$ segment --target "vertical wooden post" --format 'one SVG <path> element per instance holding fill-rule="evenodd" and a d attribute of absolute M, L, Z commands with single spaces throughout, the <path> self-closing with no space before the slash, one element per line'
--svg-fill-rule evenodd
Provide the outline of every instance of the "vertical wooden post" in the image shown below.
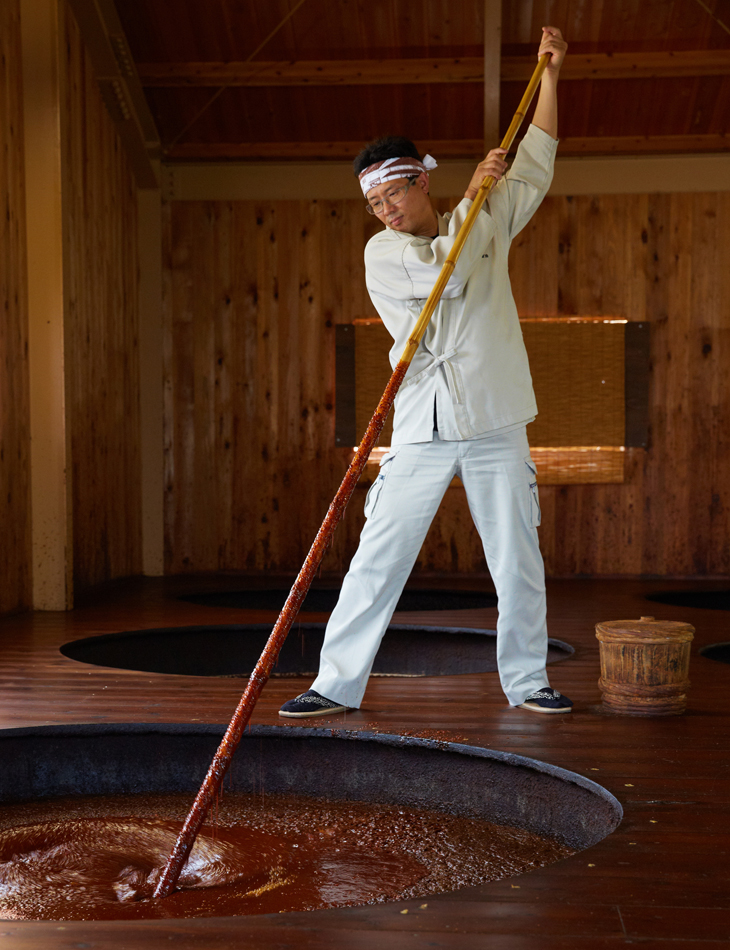
<path fill-rule="evenodd" d="M 28 286 L 33 578 L 33 604 L 39 610 L 64 610 L 73 607 L 72 496 L 69 433 L 66 423 L 65 364 L 64 232 L 62 210 L 63 176 L 61 142 L 61 84 L 58 0 L 20 0 L 23 64 Z"/>
<path fill-rule="evenodd" d="M 139 305 L 140 412 L 141 417 L 142 541 L 143 573 L 148 576 L 161 576 L 164 572 L 164 532 L 163 509 L 164 498 L 162 313 L 161 191 L 157 189 L 139 189 L 138 194 Z"/>
<path fill-rule="evenodd" d="M 500 141 L 499 126 L 500 97 L 501 49 L 502 10 L 502 0 L 484 0 L 484 145 L 483 154 L 486 155 L 489 150 L 498 146 Z"/>
<path fill-rule="evenodd" d="M 0 205 L 4 212 L 0 218 L 0 395 L 0 521 L 2 536 L 0 547 L 0 615 L 32 607 L 32 572 L 30 500 L 30 462 L 27 293 L 22 78 L 22 67 L 19 0 L 4 0 L 0 5 L 0 196 Z"/>

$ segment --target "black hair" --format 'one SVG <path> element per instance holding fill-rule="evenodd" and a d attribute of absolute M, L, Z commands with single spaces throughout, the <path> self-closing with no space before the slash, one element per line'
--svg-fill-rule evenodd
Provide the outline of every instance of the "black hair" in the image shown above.
<path fill-rule="evenodd" d="M 411 157 L 421 161 L 421 156 L 413 143 L 410 139 L 400 136 L 385 136 L 368 143 L 353 161 L 354 172 L 356 176 L 373 164 L 390 158 Z"/>

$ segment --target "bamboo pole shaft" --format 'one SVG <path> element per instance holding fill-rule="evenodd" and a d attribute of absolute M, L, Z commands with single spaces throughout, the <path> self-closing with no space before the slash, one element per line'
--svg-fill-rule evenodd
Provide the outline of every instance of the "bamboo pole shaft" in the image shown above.
<path fill-rule="evenodd" d="M 415 325 L 401 359 L 410 363 L 443 292 L 476 219 L 487 197 L 495 184 L 494 176 L 487 176 L 482 183 L 469 211 L 455 240 L 451 251 Z M 506 149 L 510 148 L 540 81 L 545 68 L 550 58 L 550 54 L 545 54 L 539 61 L 528 86 L 501 144 L 501 148 Z"/>
<path fill-rule="evenodd" d="M 433 289 L 420 315 L 400 360 L 395 368 L 382 397 L 297 577 L 221 742 L 154 891 L 155 898 L 165 897 L 172 892 L 212 802 L 219 792 L 221 783 L 262 690 L 268 679 L 284 641 L 298 613 L 328 546 L 336 526 L 342 518 L 346 507 L 372 450 L 378 439 L 401 384 L 478 214 L 496 179 L 489 175 L 481 185 Z M 550 58 L 547 53 L 539 62 L 500 147 L 509 149 Z"/>

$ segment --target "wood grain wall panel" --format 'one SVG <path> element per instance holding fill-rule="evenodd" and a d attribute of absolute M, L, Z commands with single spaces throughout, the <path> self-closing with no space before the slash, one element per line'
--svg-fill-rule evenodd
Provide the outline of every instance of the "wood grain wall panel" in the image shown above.
<path fill-rule="evenodd" d="M 558 248 L 562 255 L 560 236 L 561 210 L 564 203 L 563 199 L 547 197 L 541 205 L 539 214 L 532 219 L 513 241 L 510 263 L 510 273 L 515 300 L 520 315 L 544 316 L 558 316 L 558 284 L 559 272 L 553 253 L 548 253 L 548 249 Z"/>
<path fill-rule="evenodd" d="M 349 453 L 334 444 L 334 324 L 366 318 L 373 313 L 364 288 L 362 248 L 373 227 L 359 201 L 173 202 L 166 208 L 166 527 L 168 571 L 229 570 L 298 570 L 344 472 Z M 722 574 L 730 571 L 730 488 L 726 485 L 730 448 L 730 382 L 724 368 L 730 355 L 730 278 L 723 258 L 730 239 L 730 195 L 681 194 L 551 197 L 514 243 L 510 267 L 520 315 L 579 314 L 618 317 L 651 323 L 650 434 L 648 449 L 627 448 L 624 484 L 543 485 L 541 542 L 548 572 L 556 576 L 580 574 Z M 417 571 L 483 572 L 484 559 L 462 489 L 453 486 L 447 493 L 417 563 Z M 360 486 L 324 564 L 325 570 L 344 570 L 354 551 L 362 518 L 362 502 L 370 472 Z"/>
<path fill-rule="evenodd" d="M 297 570 L 347 466 L 347 450 L 334 448 L 334 325 L 362 315 L 363 274 L 350 280 L 355 246 L 362 260 L 362 209 L 359 202 L 172 202 L 165 209 L 165 286 L 166 570 Z M 331 570 L 341 569 L 349 529 L 337 531 L 328 560 Z M 327 279 L 337 265 L 335 280 Z"/>
<path fill-rule="evenodd" d="M 545 487 L 540 490 L 545 512 L 541 539 L 548 569 L 552 574 L 598 573 L 723 574 L 730 568 L 727 545 L 720 540 L 725 531 L 728 494 L 721 472 L 727 470 L 728 452 L 722 436 L 715 437 L 713 426 L 728 430 L 728 383 L 720 367 L 730 316 L 722 295 L 728 278 L 719 260 L 730 217 L 726 198 L 721 195 L 642 196 L 638 202 L 625 195 L 599 201 L 601 225 L 589 229 L 593 199 L 576 199 L 565 208 L 560 242 L 569 248 L 569 265 L 562 264 L 560 291 L 571 312 L 580 312 L 581 306 L 601 305 L 606 313 L 624 312 L 630 319 L 648 319 L 652 325 L 650 433 L 649 450 L 627 450 L 625 483 L 620 486 Z M 590 246 L 608 248 L 605 268 Z M 716 335 L 719 351 L 716 363 L 713 341 Z M 584 272 L 585 285 L 577 279 Z"/>
<path fill-rule="evenodd" d="M 30 520 L 29 432 L 30 428 L 28 358 L 28 332 L 23 129 L 22 68 L 20 57 L 20 21 L 18 0 L 9 0 L 0 6 L 0 202 L 3 212 L 0 222 L 0 304 L 3 310 L 0 325 L 0 545 L 0 614 L 30 608 L 32 599 L 32 562 Z"/>
<path fill-rule="evenodd" d="M 77 590 L 120 576 L 141 573 L 140 417 L 139 412 L 137 216 L 136 188 L 130 166 L 101 97 L 92 65 L 69 7 L 62 8 L 65 53 L 62 113 L 64 197 L 66 312 L 66 398 L 71 437 L 73 493 L 74 577 Z"/>
<path fill-rule="evenodd" d="M 712 297 L 714 301 L 711 349 L 707 349 L 707 340 L 702 343 L 702 362 L 707 381 L 706 390 L 711 408 L 712 427 L 709 444 L 714 447 L 715 456 L 712 461 L 712 484 L 710 502 L 710 539 L 708 555 L 710 564 L 730 563 L 730 500 L 716 488 L 726 479 L 730 461 L 730 427 L 728 415 L 727 369 L 730 365 L 730 320 L 727 313 L 730 308 L 730 269 L 727 265 L 727 250 L 730 246 L 730 201 L 724 197 L 710 208 L 716 213 L 716 239 L 713 246 L 715 267 L 711 273 L 707 261 L 702 262 L 708 284 L 713 287 Z"/>

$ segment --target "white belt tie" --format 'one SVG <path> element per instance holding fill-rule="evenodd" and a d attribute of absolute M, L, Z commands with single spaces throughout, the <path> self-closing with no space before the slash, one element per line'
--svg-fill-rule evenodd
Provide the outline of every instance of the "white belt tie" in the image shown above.
<path fill-rule="evenodd" d="M 453 365 L 450 361 L 456 354 L 456 349 L 452 347 L 444 353 L 435 358 L 433 362 L 425 369 L 405 381 L 403 387 L 414 384 L 427 375 L 433 375 L 440 366 L 444 366 L 448 388 L 454 404 L 460 404 L 464 401 L 460 381 L 461 375 L 457 366 Z"/>

